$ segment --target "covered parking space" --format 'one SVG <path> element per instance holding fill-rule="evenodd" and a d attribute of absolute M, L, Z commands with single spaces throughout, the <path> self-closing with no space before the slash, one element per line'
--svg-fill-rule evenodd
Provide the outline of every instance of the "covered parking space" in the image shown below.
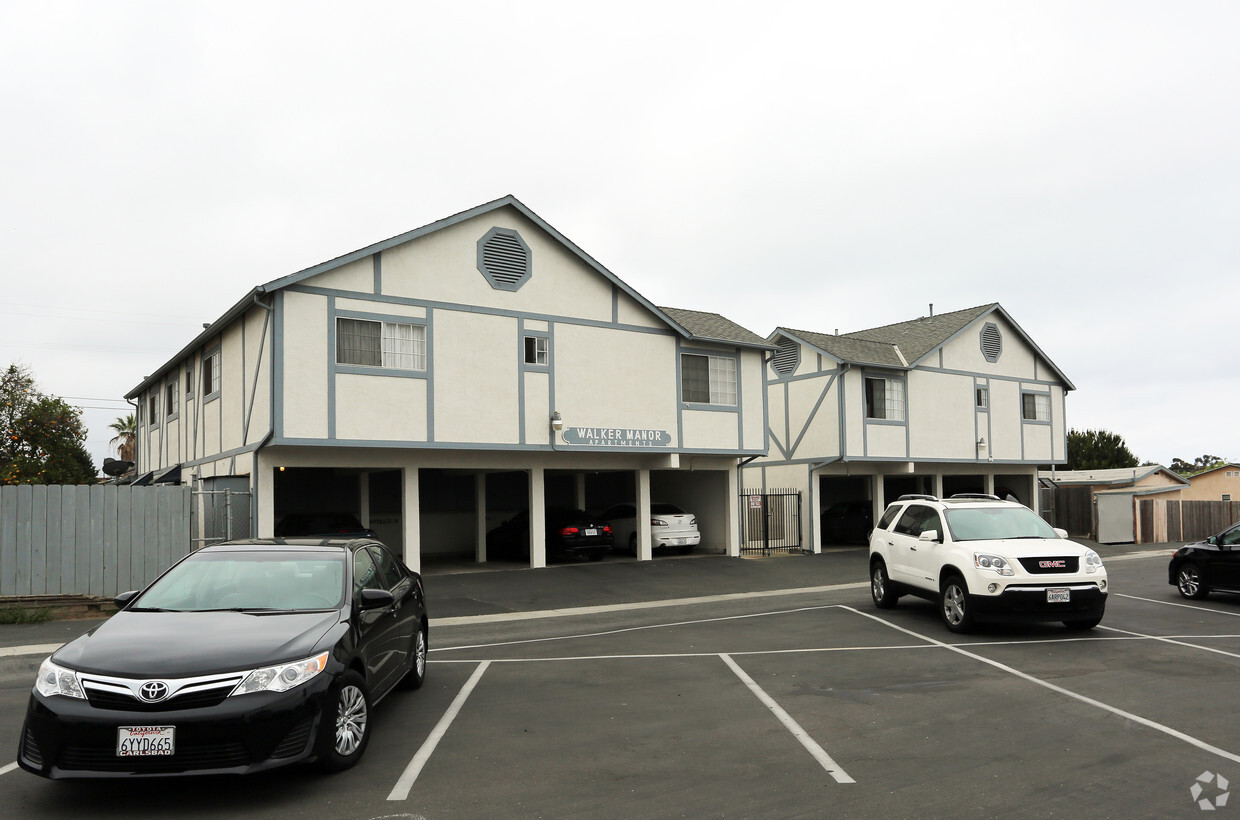
<path fill-rule="evenodd" d="M 538 568 L 547 565 L 546 510 L 555 507 L 579 508 L 595 514 L 621 503 L 635 504 L 638 520 L 649 520 L 652 503 L 671 503 L 695 515 L 701 538 L 699 551 L 739 555 L 736 504 L 736 459 L 727 457 L 598 453 L 544 454 L 489 452 L 427 452 L 352 451 L 347 455 L 322 448 L 286 447 L 261 450 L 258 488 L 259 521 L 272 522 L 269 536 L 291 515 L 334 512 L 352 517 L 402 554 L 411 567 L 420 569 L 422 562 L 489 563 L 498 557 L 488 555 L 487 533 L 521 515 L 520 525 L 528 528 L 528 559 L 523 554 L 517 562 Z M 649 527 L 637 527 L 636 560 L 656 558 Z M 627 554 L 627 544 L 617 544 L 617 554 Z"/>

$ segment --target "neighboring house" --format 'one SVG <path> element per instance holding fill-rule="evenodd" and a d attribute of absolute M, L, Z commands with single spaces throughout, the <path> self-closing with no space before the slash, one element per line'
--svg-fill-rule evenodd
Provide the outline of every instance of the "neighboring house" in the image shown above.
<path fill-rule="evenodd" d="M 876 522 L 887 502 L 907 493 L 924 493 L 942 497 L 969 491 L 1011 496 L 1036 509 L 1037 466 L 1064 462 L 1066 457 L 1065 394 L 1075 387 L 999 304 L 990 304 L 919 319 L 851 333 L 820 333 L 779 327 L 767 338 L 776 348 L 766 375 L 771 447 L 769 455 L 744 466 L 742 481 L 745 488 L 796 488 L 807 501 L 802 515 L 803 541 L 817 551 L 821 546 L 819 515 L 838 502 L 868 501 Z"/>
<path fill-rule="evenodd" d="M 1227 463 L 1187 477 L 1190 485 L 1182 491 L 1181 498 L 1185 500 L 1240 501 L 1240 463 Z"/>
<path fill-rule="evenodd" d="M 1139 519 L 1137 499 L 1155 497 L 1165 500 L 1181 499 L 1190 482 L 1162 465 L 1143 465 L 1139 467 L 1073 471 L 1061 470 L 1039 472 L 1039 478 L 1044 486 L 1062 488 L 1088 488 L 1093 509 L 1089 534 L 1102 543 L 1130 543 L 1138 540 Z"/>
<path fill-rule="evenodd" d="M 240 489 L 253 493 L 252 531 L 268 537 L 284 515 L 314 511 L 348 512 L 379 533 L 417 569 L 424 554 L 470 552 L 485 561 L 485 532 L 502 520 L 528 509 L 531 566 L 545 563 L 544 508 L 555 504 L 596 509 L 631 501 L 648 512 L 652 496 L 695 512 L 705 547 L 738 554 L 738 459 L 765 454 L 767 448 L 763 358 L 772 349 L 764 339 L 715 314 L 655 306 L 513 197 L 506 197 L 255 288 L 126 396 L 139 404 L 138 471 L 154 480 L 190 483 L 203 490 Z M 650 558 L 649 529 L 643 527 L 639 557 Z"/>

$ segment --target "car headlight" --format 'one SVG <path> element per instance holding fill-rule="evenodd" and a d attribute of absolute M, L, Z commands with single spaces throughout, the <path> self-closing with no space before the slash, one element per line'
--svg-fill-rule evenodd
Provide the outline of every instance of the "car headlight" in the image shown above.
<path fill-rule="evenodd" d="M 978 569 L 992 571 L 1003 576 L 1010 576 L 1014 575 L 1014 571 L 1007 559 L 997 555 L 981 553 L 974 553 L 975 565 Z"/>
<path fill-rule="evenodd" d="M 57 665 L 48 657 L 40 666 L 34 689 L 44 696 L 59 695 L 72 698 L 85 699 L 84 693 L 78 680 L 76 672 Z"/>
<path fill-rule="evenodd" d="M 1095 551 L 1088 550 L 1084 556 L 1085 570 L 1088 573 L 1093 573 L 1102 568 L 1103 564 L 1101 557 Z"/>
<path fill-rule="evenodd" d="M 290 663 L 272 666 L 252 671 L 233 691 L 230 696 L 263 691 L 283 692 L 305 683 L 324 671 L 330 652 L 324 652 L 310 658 Z"/>

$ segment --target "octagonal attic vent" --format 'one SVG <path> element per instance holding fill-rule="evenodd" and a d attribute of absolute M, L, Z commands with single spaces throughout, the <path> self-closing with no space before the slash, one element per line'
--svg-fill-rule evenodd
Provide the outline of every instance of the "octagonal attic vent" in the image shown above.
<path fill-rule="evenodd" d="M 795 340 L 782 336 L 777 344 L 777 349 L 772 360 L 772 366 L 777 373 L 783 376 L 791 375 L 796 369 L 799 363 L 800 346 Z"/>
<path fill-rule="evenodd" d="M 530 278 L 532 270 L 530 249 L 515 230 L 494 227 L 478 242 L 478 269 L 495 289 L 516 291 Z"/>
<path fill-rule="evenodd" d="M 986 323 L 980 333 L 980 344 L 981 350 L 986 360 L 991 363 L 997 362 L 1002 350 L 1002 335 L 995 323 Z"/>

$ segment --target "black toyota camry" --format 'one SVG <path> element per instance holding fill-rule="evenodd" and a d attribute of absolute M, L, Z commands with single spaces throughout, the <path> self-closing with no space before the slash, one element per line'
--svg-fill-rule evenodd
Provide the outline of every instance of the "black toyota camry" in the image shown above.
<path fill-rule="evenodd" d="M 309 760 L 330 771 L 348 768 L 362 756 L 370 737 L 375 704 L 398 685 L 417 689 L 425 681 L 428 629 L 422 579 L 376 540 L 273 540 L 232 542 L 203 548 L 182 559 L 143 591 L 118 595 L 119 611 L 97 628 L 60 648 L 42 664 L 31 696 L 19 746 L 20 767 L 49 778 L 248 773 Z"/>

